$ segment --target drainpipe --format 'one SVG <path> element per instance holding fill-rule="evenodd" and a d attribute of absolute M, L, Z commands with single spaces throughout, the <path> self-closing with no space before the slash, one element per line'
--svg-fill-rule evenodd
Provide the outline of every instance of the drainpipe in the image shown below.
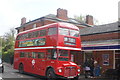
<path fill-rule="evenodd" d="M 113 69 L 115 69 L 115 50 L 113 50 Z"/>

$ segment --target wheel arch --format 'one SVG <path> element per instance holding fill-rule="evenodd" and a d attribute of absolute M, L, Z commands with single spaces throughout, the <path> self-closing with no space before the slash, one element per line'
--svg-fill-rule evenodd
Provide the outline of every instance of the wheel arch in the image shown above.
<path fill-rule="evenodd" d="M 46 68 L 45 75 L 47 75 L 47 72 L 50 68 L 53 69 L 54 73 L 55 72 L 53 67 L 51 66 L 49 66 Z"/>

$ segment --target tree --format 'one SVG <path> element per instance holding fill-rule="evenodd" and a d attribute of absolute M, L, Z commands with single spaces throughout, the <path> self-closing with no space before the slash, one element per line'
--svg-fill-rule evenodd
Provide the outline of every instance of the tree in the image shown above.
<path fill-rule="evenodd" d="M 79 16 L 75 15 L 74 18 L 75 19 L 80 22 L 81 22 L 85 23 L 86 21 L 86 17 L 82 15 Z"/>
<path fill-rule="evenodd" d="M 0 35 L 0 58 L 2 58 L 2 37 Z"/>
<path fill-rule="evenodd" d="M 76 20 L 79 22 L 86 23 L 86 16 L 82 15 L 79 16 L 75 15 L 74 18 Z M 97 25 L 98 24 L 98 20 L 94 18 L 93 17 L 93 21 L 94 25 Z"/>
<path fill-rule="evenodd" d="M 8 62 L 10 62 L 10 59 L 9 61 L 11 54 L 13 57 L 14 52 L 14 48 L 15 36 L 15 29 L 13 28 L 12 27 L 8 33 L 5 33 L 4 37 L 3 35 L 2 44 L 2 49 L 3 59 Z"/>

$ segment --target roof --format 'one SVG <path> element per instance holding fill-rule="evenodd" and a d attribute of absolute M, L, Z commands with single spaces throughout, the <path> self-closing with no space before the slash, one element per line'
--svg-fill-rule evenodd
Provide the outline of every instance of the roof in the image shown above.
<path fill-rule="evenodd" d="M 83 22 L 81 22 L 77 20 L 72 18 L 68 18 L 68 20 L 63 20 L 56 17 L 56 15 L 52 14 L 50 14 L 43 17 L 46 17 L 44 18 L 57 20 L 59 21 L 71 23 L 84 25 L 89 26 L 89 25 Z"/>
<path fill-rule="evenodd" d="M 19 27 L 15 28 L 18 29 L 24 27 L 28 24 L 34 23 L 35 22 L 40 21 L 44 19 L 50 20 L 54 20 L 56 22 L 62 22 L 71 23 L 77 25 L 81 26 L 80 25 L 84 26 L 91 27 L 91 26 L 85 23 L 77 21 L 76 19 L 68 18 L 68 20 L 63 20 L 56 17 L 57 16 L 53 14 L 49 14 L 47 15 L 34 20 L 28 22 L 24 24 Z"/>
<path fill-rule="evenodd" d="M 113 23 L 101 25 L 96 25 L 92 27 L 87 27 L 80 30 L 81 37 L 83 35 L 84 36 L 85 35 L 89 35 L 101 33 L 112 32 L 116 31 L 120 31 L 120 27 L 118 27 L 118 24 L 120 24 L 120 22 L 115 22 Z"/>

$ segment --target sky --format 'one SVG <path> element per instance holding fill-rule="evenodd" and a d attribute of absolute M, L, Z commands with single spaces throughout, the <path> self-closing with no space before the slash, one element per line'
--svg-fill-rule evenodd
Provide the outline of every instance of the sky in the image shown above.
<path fill-rule="evenodd" d="M 118 3 L 120 0 L 0 0 L 0 32 L 0 36 L 2 36 L 7 32 L 8 32 L 10 28 L 15 28 L 20 26 L 22 16 L 27 18 L 27 21 L 36 19 L 44 16 L 50 14 L 57 14 L 57 9 L 59 8 L 66 9 L 68 12 L 68 17 L 72 18 L 76 15 L 84 15 L 82 16 L 88 15 L 88 14 L 93 16 L 97 21 L 98 19 L 98 23 L 99 25 L 103 24 L 107 24 L 109 23 L 116 22 L 118 19 Z"/>
<path fill-rule="evenodd" d="M 120 21 L 120 0 L 118 3 L 118 17 Z"/>

